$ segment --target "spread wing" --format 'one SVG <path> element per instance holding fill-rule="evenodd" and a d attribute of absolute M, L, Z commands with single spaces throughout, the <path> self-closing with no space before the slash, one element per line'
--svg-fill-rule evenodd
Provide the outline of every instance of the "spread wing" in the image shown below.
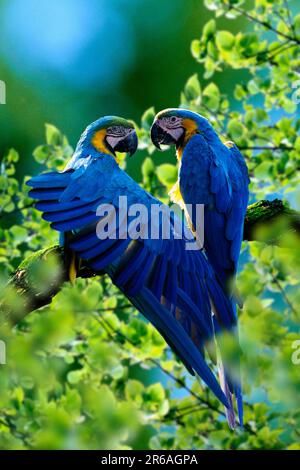
<path fill-rule="evenodd" d="M 158 222 L 158 237 L 145 239 L 141 237 L 134 239 L 123 229 L 131 223 L 125 220 L 119 196 L 127 197 L 128 207 L 134 204 L 143 204 L 150 212 L 153 205 L 162 206 L 160 202 L 145 191 L 123 171 L 116 165 L 114 159 L 107 156 L 103 159 L 92 159 L 62 173 L 53 172 L 40 175 L 31 179 L 27 184 L 33 188 L 29 195 L 38 201 L 35 208 L 43 212 L 43 218 L 51 223 L 52 228 L 61 232 L 72 232 L 73 236 L 69 245 L 79 258 L 86 260 L 95 271 L 105 270 L 115 283 L 130 300 L 158 330 L 178 355 L 191 373 L 196 372 L 207 384 L 222 402 L 227 405 L 226 399 L 214 375 L 206 363 L 204 355 L 204 346 L 213 336 L 218 324 L 230 329 L 234 321 L 234 313 L 206 258 L 200 250 L 186 251 L 186 242 L 191 240 L 185 237 L 178 239 L 176 216 L 172 218 L 169 238 L 164 240 L 161 221 Z M 97 224 L 105 221 L 106 215 L 99 215 L 99 205 L 107 204 L 115 209 L 116 217 L 116 237 L 99 239 L 96 230 Z M 140 232 L 151 229 L 152 219 L 140 220 Z M 211 304 L 217 307 L 218 318 L 215 326 L 212 322 Z"/>

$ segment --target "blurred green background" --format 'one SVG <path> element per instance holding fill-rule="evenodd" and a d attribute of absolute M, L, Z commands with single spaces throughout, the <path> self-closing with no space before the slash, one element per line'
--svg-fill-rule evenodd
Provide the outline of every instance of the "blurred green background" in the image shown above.
<path fill-rule="evenodd" d="M 7 88 L 7 106 L 0 106 L 1 125 L 0 132 L 0 155 L 4 153 L 13 145 L 22 155 L 18 168 L 18 174 L 30 174 L 33 168 L 32 150 L 44 140 L 44 122 L 53 123 L 65 133 L 73 146 L 87 124 L 104 114 L 117 114 L 139 121 L 145 109 L 154 106 L 157 110 L 178 105 L 182 85 L 197 68 L 201 75 L 202 65 L 195 66 L 195 62 L 190 53 L 191 40 L 200 36 L 201 28 L 212 14 L 197 0 L 51 0 L 0 0 L 0 79 L 5 81 Z M 230 77 L 232 72 L 228 71 L 224 80 L 224 74 L 217 76 L 216 83 L 221 81 L 224 92 L 228 92 L 233 85 Z M 129 170 L 134 176 L 138 175 L 142 159 L 129 162 Z M 231 27 L 236 31 L 244 19 L 238 19 Z M 227 21 L 221 19 L 220 24 Z"/>

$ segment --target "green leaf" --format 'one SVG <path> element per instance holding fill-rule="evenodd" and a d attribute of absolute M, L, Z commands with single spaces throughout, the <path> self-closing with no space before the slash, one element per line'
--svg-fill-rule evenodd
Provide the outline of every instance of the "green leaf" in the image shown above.
<path fill-rule="evenodd" d="M 19 226 L 15 226 L 10 229 L 10 231 L 14 238 L 17 243 L 24 242 L 28 236 L 28 232 L 27 232 L 26 228 Z"/>
<path fill-rule="evenodd" d="M 128 380 L 125 386 L 125 395 L 126 399 L 132 402 L 136 402 L 137 404 L 141 404 L 142 402 L 142 394 L 144 390 L 144 386 L 143 385 L 140 381 L 134 380 Z"/>
<path fill-rule="evenodd" d="M 142 126 L 145 130 L 149 131 L 151 127 L 155 117 L 155 111 L 154 107 L 150 107 L 150 108 L 146 110 L 142 116 L 141 120 Z"/>
<path fill-rule="evenodd" d="M 298 37 L 299 36 L 300 38 L 300 14 L 299 14 L 294 17 L 294 25 L 295 31 Z"/>
<path fill-rule="evenodd" d="M 233 34 L 228 31 L 218 31 L 216 37 L 216 43 L 219 49 L 227 51 L 231 51 L 233 49 L 235 42 L 235 38 Z"/>
<path fill-rule="evenodd" d="M 287 450 L 300 450 L 300 443 L 294 443 L 290 445 L 287 447 Z"/>
<path fill-rule="evenodd" d="M 45 124 L 46 132 L 46 141 L 48 145 L 50 145 L 57 146 L 62 145 L 62 137 L 60 132 L 54 125 L 50 124 L 46 123 L 48 124 Z"/>
<path fill-rule="evenodd" d="M 142 170 L 143 179 L 146 180 L 153 174 L 155 173 L 155 167 L 153 161 L 150 157 L 146 157 L 142 165 L 141 172 Z"/>
<path fill-rule="evenodd" d="M 297 151 L 300 151 L 300 136 L 298 136 L 295 142 L 294 146 Z"/>
<path fill-rule="evenodd" d="M 219 89 L 215 83 L 210 83 L 203 91 L 204 102 L 207 107 L 213 111 L 217 111 L 219 107 L 220 101 L 220 93 Z"/>
<path fill-rule="evenodd" d="M 228 130 L 233 140 L 234 139 L 238 139 L 243 135 L 244 129 L 243 125 L 236 119 L 231 119 L 228 124 Z"/>
<path fill-rule="evenodd" d="M 209 39 L 211 38 L 215 35 L 216 29 L 216 22 L 213 18 L 212 20 L 208 21 L 204 27 L 203 30 L 203 37 L 207 38 L 205 39 Z"/>
<path fill-rule="evenodd" d="M 82 379 L 84 371 L 83 369 L 78 369 L 80 370 L 76 370 L 69 372 L 67 378 L 69 383 L 71 384 L 75 384 L 79 383 Z"/>
<path fill-rule="evenodd" d="M 15 163 L 19 160 L 19 156 L 18 152 L 14 149 L 10 149 L 8 154 L 7 157 L 8 162 Z"/>
<path fill-rule="evenodd" d="M 184 90 L 185 95 L 187 99 L 187 100 L 191 101 L 196 99 L 200 96 L 201 90 L 201 88 L 197 74 L 194 74 L 194 75 L 190 77 L 186 83 Z"/>
<path fill-rule="evenodd" d="M 242 100 L 246 95 L 246 91 L 243 85 L 238 84 L 235 86 L 234 95 L 235 99 L 240 100 Z"/>
<path fill-rule="evenodd" d="M 165 397 L 165 391 L 161 384 L 159 383 L 155 383 L 157 384 L 150 385 L 147 389 L 147 395 L 150 400 L 157 403 L 161 403 L 164 401 Z"/>
<path fill-rule="evenodd" d="M 178 172 L 176 166 L 171 164 L 166 163 L 161 165 L 157 167 L 157 176 L 160 182 L 167 187 L 172 186 L 177 180 Z"/>
<path fill-rule="evenodd" d="M 91 282 L 89 286 L 87 288 L 85 293 L 87 296 L 91 304 L 95 304 L 95 306 L 99 305 L 100 300 L 103 294 L 103 288 L 101 284 L 97 281 L 93 281 L 95 282 Z"/>
<path fill-rule="evenodd" d="M 269 161 L 264 161 L 255 168 L 255 172 L 254 173 L 257 178 L 262 179 L 263 179 L 270 176 L 272 168 L 273 168 L 273 163 Z"/>
<path fill-rule="evenodd" d="M 192 56 L 196 59 L 198 59 L 201 51 L 201 45 L 200 40 L 195 39 L 195 40 L 192 41 L 191 46 L 191 52 Z"/>
<path fill-rule="evenodd" d="M 258 94 L 260 91 L 260 89 L 255 80 L 253 79 L 248 82 L 248 91 L 253 95 Z"/>
<path fill-rule="evenodd" d="M 258 52 L 259 46 L 259 39 L 257 34 L 253 33 L 243 33 L 245 34 L 240 34 L 237 41 L 237 48 L 239 52 L 242 52 L 245 57 L 250 56 L 254 55 L 253 54 Z"/>
<path fill-rule="evenodd" d="M 49 148 L 47 145 L 40 145 L 33 151 L 33 155 L 36 161 L 41 164 L 45 162 L 49 156 L 50 153 Z"/>
<path fill-rule="evenodd" d="M 206 8 L 208 8 L 210 10 L 216 10 L 218 9 L 219 5 L 220 2 L 217 0 L 205 0 L 205 4 Z"/>

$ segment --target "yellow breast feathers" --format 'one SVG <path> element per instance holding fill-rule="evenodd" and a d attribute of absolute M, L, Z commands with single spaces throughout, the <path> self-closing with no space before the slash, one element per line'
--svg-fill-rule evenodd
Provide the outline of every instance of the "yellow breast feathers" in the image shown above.
<path fill-rule="evenodd" d="M 183 199 L 180 191 L 179 182 L 177 181 L 168 194 L 169 194 L 170 200 L 174 203 L 179 205 L 181 209 L 185 210 L 184 209 L 185 207 Z"/>

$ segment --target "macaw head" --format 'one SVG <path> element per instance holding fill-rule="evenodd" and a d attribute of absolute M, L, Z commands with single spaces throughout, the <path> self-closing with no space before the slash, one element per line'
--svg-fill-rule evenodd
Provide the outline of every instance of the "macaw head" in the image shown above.
<path fill-rule="evenodd" d="M 114 116 L 105 116 L 90 124 L 83 133 L 78 144 L 78 148 L 81 150 L 85 148 L 93 154 L 101 153 L 113 155 L 115 157 L 117 152 L 126 152 L 131 156 L 137 151 L 138 141 L 135 129 L 132 123 L 123 118 Z"/>
<path fill-rule="evenodd" d="M 161 145 L 176 145 L 177 149 L 182 146 L 195 134 L 201 134 L 208 143 L 213 143 L 214 139 L 219 138 L 207 119 L 200 115 L 189 110 L 176 108 L 160 111 L 155 118 L 151 130 L 151 138 L 154 145 L 159 149 Z"/>

